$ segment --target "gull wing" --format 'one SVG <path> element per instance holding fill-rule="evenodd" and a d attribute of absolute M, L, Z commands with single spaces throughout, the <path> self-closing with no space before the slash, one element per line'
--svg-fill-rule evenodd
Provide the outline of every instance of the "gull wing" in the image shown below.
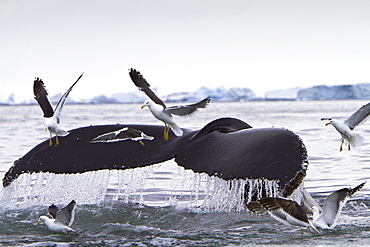
<path fill-rule="evenodd" d="M 117 134 L 117 138 L 127 138 L 132 139 L 139 138 L 143 137 L 143 133 L 145 135 L 142 131 L 132 128 L 127 128 L 127 126 L 125 130 L 123 129 Z"/>
<path fill-rule="evenodd" d="M 263 214 L 269 211 L 261 205 L 258 201 L 253 201 L 251 202 L 246 205 L 247 209 L 251 211 L 256 214 Z"/>
<path fill-rule="evenodd" d="M 350 128 L 352 130 L 359 124 L 367 118 L 370 114 L 370 103 L 364 105 L 360 108 L 353 114 L 347 119 L 344 121 Z"/>
<path fill-rule="evenodd" d="M 343 188 L 343 189 L 336 191 L 331 194 L 325 199 L 324 204 L 322 208 L 322 212 L 318 219 L 316 220 L 319 224 L 320 222 L 324 225 L 326 225 L 330 227 L 334 226 L 335 223 L 340 214 L 343 207 L 348 196 L 349 190 L 348 188 Z"/>
<path fill-rule="evenodd" d="M 66 91 L 60 99 L 55 109 L 55 112 L 56 120 L 59 125 L 60 122 L 60 115 L 63 108 L 65 102 L 69 94 L 73 88 L 74 86 L 80 79 L 83 75 L 85 73 L 82 73 L 78 78 L 74 84 Z"/>
<path fill-rule="evenodd" d="M 76 203 L 73 199 L 66 207 L 57 212 L 55 220 L 62 223 L 62 224 L 70 226 L 73 223 L 74 219 L 74 207 Z"/>
<path fill-rule="evenodd" d="M 363 188 L 366 183 L 366 181 L 364 182 L 352 189 L 350 189 L 349 196 L 351 196 Z"/>
<path fill-rule="evenodd" d="M 44 114 L 44 117 L 51 117 L 55 114 L 54 113 L 53 109 L 47 97 L 48 94 L 44 84 L 42 80 L 38 78 L 35 78 L 33 88 L 35 98 L 42 110 Z"/>
<path fill-rule="evenodd" d="M 48 212 L 55 220 L 56 216 L 56 215 L 59 210 L 59 208 L 53 204 L 50 206 L 49 207 Z"/>
<path fill-rule="evenodd" d="M 97 141 L 97 142 L 102 141 L 107 141 L 119 138 L 117 136 L 122 132 L 128 130 L 127 126 L 126 128 L 125 126 L 124 128 L 114 131 L 106 133 L 104 133 L 96 137 L 91 140 L 92 142 Z M 127 136 L 126 137 L 127 139 Z"/>
<path fill-rule="evenodd" d="M 309 224 L 309 221 L 306 213 L 298 203 L 294 201 L 281 198 L 271 197 L 266 197 L 258 200 L 259 203 L 268 210 L 272 212 L 276 211 L 281 210 L 290 216 L 294 219 L 298 221 L 302 221 L 308 224 Z"/>
<path fill-rule="evenodd" d="M 348 198 L 361 189 L 365 184 L 366 183 L 363 183 L 353 189 L 349 188 L 344 188 L 336 191 L 332 193 L 325 199 L 324 204 L 322 209 L 322 213 L 317 220 L 317 222 L 321 222 L 324 224 L 328 225 L 330 227 L 334 226 Z"/>
<path fill-rule="evenodd" d="M 153 101 L 157 104 L 162 105 L 165 109 L 166 107 L 166 106 L 164 102 L 150 89 L 150 85 L 146 80 L 141 74 L 140 72 L 136 70 L 131 68 L 129 72 L 130 77 L 131 79 L 138 88 L 142 91 Z"/>
<path fill-rule="evenodd" d="M 199 108 L 205 108 L 208 104 L 210 101 L 210 97 L 208 97 L 204 99 L 203 100 L 193 104 L 187 105 L 175 106 L 166 108 L 164 111 L 165 112 L 176 115 L 181 116 L 189 115 L 190 114 L 194 112 Z"/>
<path fill-rule="evenodd" d="M 97 143 L 98 142 L 117 142 L 129 139 L 136 141 L 139 140 L 152 140 L 155 138 L 145 134 L 145 133 L 139 130 L 132 128 L 125 127 L 118 130 L 102 134 L 94 138 L 90 141 L 89 142 Z"/>

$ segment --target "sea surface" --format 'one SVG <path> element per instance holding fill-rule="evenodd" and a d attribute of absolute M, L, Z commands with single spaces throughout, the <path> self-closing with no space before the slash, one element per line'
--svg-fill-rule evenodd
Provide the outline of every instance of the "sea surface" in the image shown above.
<path fill-rule="evenodd" d="M 347 246 L 354 245 L 370 245 L 370 220 L 369 202 L 370 182 L 346 204 L 336 227 L 330 230 L 322 230 L 318 233 L 308 230 L 302 235 L 300 229 L 279 223 L 267 215 L 257 216 L 247 211 L 237 198 L 239 190 L 230 195 L 230 184 L 238 181 L 228 182 L 182 169 L 173 160 L 143 168 L 121 171 L 100 171 L 69 175 L 58 175 L 46 173 L 22 175 L 7 188 L 0 187 L 0 246 L 244 246 L 267 245 L 304 245 L 308 246 L 327 245 Z M 212 120 L 222 117 L 233 117 L 243 120 L 255 128 L 266 127 L 286 128 L 295 132 L 301 137 L 308 151 L 309 166 L 304 185 L 310 194 L 321 204 L 326 196 L 331 192 L 344 187 L 354 187 L 363 182 L 370 180 L 370 123 L 366 122 L 356 128 L 356 132 L 365 137 L 365 142 L 359 147 L 339 152 L 340 136 L 332 126 L 325 126 L 325 122 L 319 121 L 323 117 L 332 117 L 344 120 L 367 101 L 281 101 L 224 103 L 213 103 L 188 118 L 175 117 L 176 121 L 182 128 L 199 129 Z M 0 106 L 0 176 L 1 180 L 16 159 L 20 158 L 36 145 L 49 137 L 44 130 L 41 110 L 38 105 L 24 106 Z M 147 109 L 141 110 L 139 104 L 72 105 L 67 102 L 62 113 L 61 126 L 68 130 L 91 125 L 114 124 L 162 124 L 153 118 Z M 45 225 L 34 225 L 39 216 L 47 213 L 47 207 L 53 203 L 62 208 L 73 199 L 77 201 L 75 221 L 72 226 L 77 232 L 64 234 L 50 232 Z"/>

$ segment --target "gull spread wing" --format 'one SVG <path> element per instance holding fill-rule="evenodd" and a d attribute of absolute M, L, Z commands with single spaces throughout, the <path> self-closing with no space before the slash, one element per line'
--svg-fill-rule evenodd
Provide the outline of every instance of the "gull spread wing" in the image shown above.
<path fill-rule="evenodd" d="M 92 139 L 90 142 L 96 143 L 97 142 L 117 142 L 129 139 L 136 141 L 141 140 L 153 140 L 154 138 L 155 137 L 147 136 L 146 134 L 139 130 L 132 128 L 125 127 L 118 130 L 102 134 Z"/>
<path fill-rule="evenodd" d="M 180 116 L 183 116 L 188 115 L 194 112 L 199 108 L 205 108 L 208 104 L 210 101 L 210 97 L 208 97 L 198 102 L 194 104 L 193 104 L 178 106 L 169 107 L 164 110 L 164 112 Z"/>
<path fill-rule="evenodd" d="M 55 109 L 55 112 L 56 120 L 59 125 L 60 122 L 60 115 L 63 108 L 65 102 L 69 94 L 73 88 L 74 86 L 80 79 L 83 75 L 85 73 L 82 73 L 78 78 L 74 84 L 66 91 L 60 99 Z"/>
<path fill-rule="evenodd" d="M 95 140 L 96 142 L 103 141 L 103 142 L 106 141 L 117 139 L 118 139 L 118 136 L 120 133 L 125 131 L 129 129 L 126 127 L 123 128 L 115 131 L 114 131 L 102 134 L 92 139 L 93 143 Z M 127 138 L 127 136 L 124 137 Z M 121 137 L 122 139 L 122 136 Z"/>
<path fill-rule="evenodd" d="M 297 202 L 290 200 L 280 198 L 270 197 L 265 197 L 267 198 L 262 198 L 258 200 L 259 203 L 268 210 L 270 211 L 274 211 L 281 210 L 292 217 L 293 218 L 299 221 L 302 221 L 308 224 L 309 224 L 309 221 L 307 215 Z"/>
<path fill-rule="evenodd" d="M 138 88 L 142 91 L 155 103 L 163 106 L 163 108 L 166 108 L 166 106 L 164 102 L 150 89 L 150 85 L 146 80 L 140 73 L 140 72 L 136 70 L 131 68 L 129 72 L 130 77 L 131 79 Z"/>
<path fill-rule="evenodd" d="M 344 188 L 334 192 L 328 196 L 325 200 L 322 210 L 322 213 L 316 221 L 323 224 L 328 225 L 329 227 L 333 226 L 336 222 L 347 199 L 362 188 L 365 184 L 366 183 L 363 183 L 353 189 L 349 188 Z"/>
<path fill-rule="evenodd" d="M 65 225 L 69 225 L 68 226 L 72 225 L 74 218 L 74 207 L 76 203 L 73 199 L 66 207 L 57 212 L 56 217 L 56 221 L 60 222 Z"/>
<path fill-rule="evenodd" d="M 370 115 L 370 103 L 369 103 L 365 105 L 364 105 L 360 108 L 346 120 L 345 121 L 345 122 L 350 128 L 352 130 L 366 118 Z"/>
<path fill-rule="evenodd" d="M 47 97 L 48 94 L 44 84 L 42 80 L 38 78 L 35 78 L 33 87 L 34 93 L 35 98 L 38 103 L 40 106 L 44 114 L 44 117 L 51 117 L 55 114 L 54 113 L 53 109 Z"/>
<path fill-rule="evenodd" d="M 59 208 L 53 204 L 50 206 L 49 207 L 48 212 L 55 220 L 56 216 L 56 215 L 59 210 Z"/>

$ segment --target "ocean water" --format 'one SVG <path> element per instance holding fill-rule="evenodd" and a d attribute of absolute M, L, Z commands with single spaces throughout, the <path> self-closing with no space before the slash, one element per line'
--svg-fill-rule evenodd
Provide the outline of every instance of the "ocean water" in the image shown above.
<path fill-rule="evenodd" d="M 239 198 L 242 191 L 229 189 L 231 184 L 242 185 L 245 181 L 225 181 L 202 174 L 197 174 L 179 167 L 173 160 L 152 166 L 124 171 L 100 171 L 69 175 L 58 175 L 46 173 L 22 175 L 7 188 L 0 188 L 0 246 L 215 246 L 264 245 L 368 245 L 370 238 L 369 183 L 347 203 L 335 229 L 317 232 L 307 231 L 302 236 L 300 229 L 282 224 L 266 215 L 258 216 L 246 211 Z M 346 118 L 367 101 L 319 101 L 299 102 L 281 101 L 267 102 L 211 103 L 207 109 L 203 109 L 192 116 L 184 118 L 176 117 L 176 122 L 183 128 L 200 129 L 209 122 L 220 117 L 233 117 L 241 119 L 256 128 L 273 126 L 290 129 L 301 137 L 307 148 L 310 162 L 304 185 L 311 195 L 320 203 L 332 191 L 346 187 L 354 187 L 370 178 L 370 122 L 357 127 L 355 131 L 365 137 L 365 143 L 349 151 L 339 152 L 340 136 L 333 128 L 320 121 L 322 117 Z M 15 160 L 21 157 L 36 145 L 48 138 L 48 133 L 44 132 L 41 109 L 37 105 L 27 106 L 0 106 L 0 177 L 2 178 Z M 90 125 L 111 124 L 161 124 L 152 117 L 147 109 L 141 110 L 139 104 L 71 105 L 67 104 L 63 110 L 62 125 L 66 130 Z M 50 232 L 45 225 L 34 225 L 40 215 L 47 213 L 47 207 L 52 203 L 62 207 L 73 199 L 77 201 L 75 221 L 72 226 L 78 232 L 62 234 Z M 231 186 L 238 189 L 244 186 Z"/>

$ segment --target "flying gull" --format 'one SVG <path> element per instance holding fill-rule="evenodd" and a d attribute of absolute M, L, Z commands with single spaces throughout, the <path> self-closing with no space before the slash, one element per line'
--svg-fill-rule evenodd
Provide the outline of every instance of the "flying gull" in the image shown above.
<path fill-rule="evenodd" d="M 343 188 L 332 193 L 325 199 L 322 210 L 317 205 L 307 210 L 313 212 L 312 220 L 309 220 L 307 214 L 299 204 L 295 201 L 281 198 L 271 197 L 265 197 L 250 203 L 246 206 L 249 210 L 257 214 L 262 214 L 268 212 L 276 219 L 281 222 L 290 225 L 305 227 L 310 227 L 316 230 L 316 226 L 323 229 L 329 229 L 335 227 L 338 218 L 347 200 L 364 186 L 366 182 L 365 182 L 352 189 L 350 188 Z"/>
<path fill-rule="evenodd" d="M 75 84 L 79 81 L 83 74 L 81 74 L 74 84 L 66 91 L 60 99 L 55 109 L 53 109 L 47 97 L 48 93 L 42 80 L 38 78 L 35 78 L 34 83 L 34 92 L 35 98 L 42 110 L 44 115 L 43 116 L 45 131 L 48 130 L 50 134 L 49 145 L 52 146 L 52 134 L 56 134 L 56 145 L 60 145 L 59 144 L 58 136 L 65 136 L 69 134 L 68 132 L 64 130 L 59 127 L 61 111 L 62 111 L 64 104 L 69 94 L 73 88 Z"/>
<path fill-rule="evenodd" d="M 108 142 L 108 143 L 112 142 L 116 142 L 128 140 L 137 141 L 142 145 L 144 146 L 144 144 L 143 140 L 152 140 L 155 138 L 154 137 L 146 135 L 145 133 L 139 130 L 133 128 L 125 127 L 118 130 L 102 134 L 94 138 L 89 142 L 94 143 Z"/>
<path fill-rule="evenodd" d="M 197 103 L 193 104 L 168 107 L 165 104 L 150 88 L 150 84 L 146 80 L 137 70 L 130 68 L 129 74 L 134 84 L 150 98 L 150 100 L 145 101 L 141 108 L 147 106 L 155 118 L 165 123 L 164 134 L 164 139 L 168 141 L 168 134 L 170 127 L 176 136 L 182 136 L 183 132 L 179 126 L 175 122 L 172 116 L 172 114 L 180 116 L 185 116 L 190 114 L 194 112 L 199 108 L 205 108 L 210 101 L 210 96 Z"/>
<path fill-rule="evenodd" d="M 370 103 L 364 105 L 360 108 L 346 120 L 342 122 L 338 120 L 331 118 L 323 118 L 320 120 L 326 120 L 330 121 L 325 125 L 333 125 L 337 131 L 341 134 L 341 142 L 340 151 L 344 151 L 342 147 L 345 140 L 348 144 L 348 150 L 350 150 L 351 146 L 355 147 L 361 144 L 364 140 L 362 136 L 358 134 L 353 132 L 354 128 L 366 119 L 370 114 Z"/>
<path fill-rule="evenodd" d="M 59 211 L 58 207 L 53 204 L 49 207 L 48 211 L 49 215 L 53 218 L 49 218 L 48 216 L 44 215 L 40 216 L 38 222 L 36 222 L 37 225 L 41 223 L 45 223 L 49 230 L 56 232 L 59 232 L 76 231 L 70 227 L 74 220 L 75 211 L 74 213 L 74 207 L 76 203 L 73 199 L 66 207 L 60 210 Z"/>

